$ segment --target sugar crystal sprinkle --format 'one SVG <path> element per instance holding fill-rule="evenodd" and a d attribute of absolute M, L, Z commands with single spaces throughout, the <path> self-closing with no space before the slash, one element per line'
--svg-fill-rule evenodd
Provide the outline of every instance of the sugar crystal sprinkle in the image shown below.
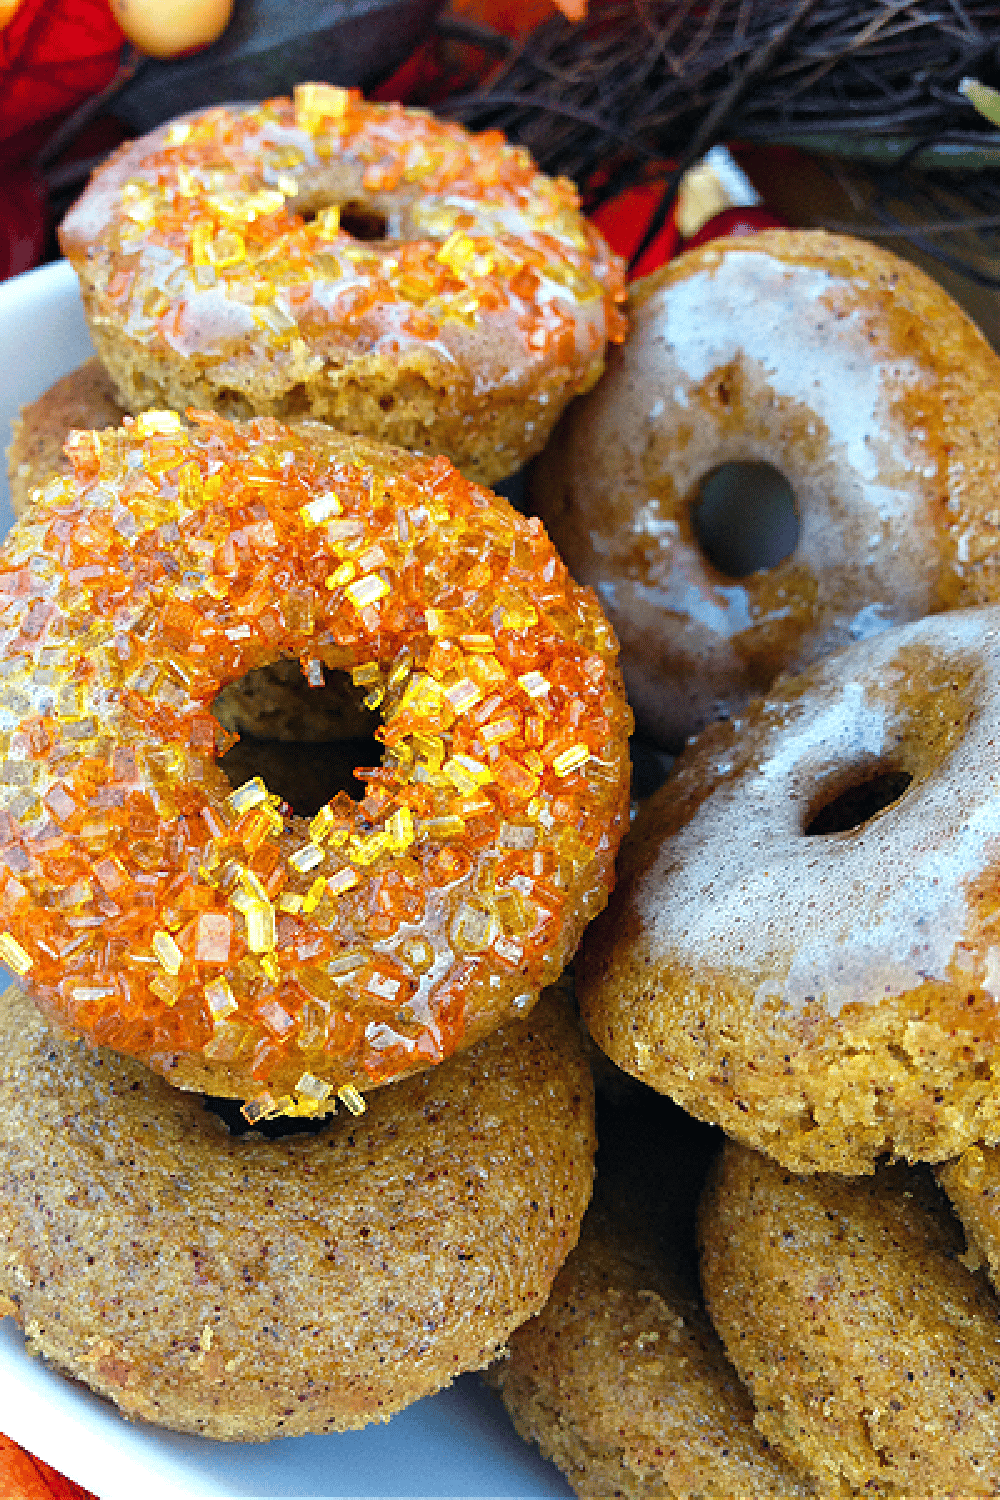
<path fill-rule="evenodd" d="M 319 1110 L 333 1096 L 355 1111 L 367 1088 L 440 1061 L 462 1044 L 468 1008 L 499 1022 L 554 977 L 608 883 L 627 816 L 629 712 L 617 672 L 615 639 L 593 596 L 572 582 L 540 525 L 465 479 L 444 459 L 415 457 L 331 433 L 310 437 L 265 418 L 240 425 L 193 411 L 186 427 L 153 413 L 113 434 L 73 433 L 68 444 L 72 476 L 44 489 L 0 549 L 0 767 L 2 933 L 0 959 L 28 983 L 42 1005 L 82 1035 L 153 1063 L 167 1056 L 200 1070 L 222 1068 L 243 1087 L 248 1119 Z M 365 796 L 338 795 L 309 820 L 284 808 L 259 775 L 231 789 L 212 764 L 220 742 L 209 709 L 219 689 L 265 663 L 289 657 L 351 675 L 358 686 L 381 695 L 383 764 L 358 770 Z M 346 560 L 359 560 L 345 586 L 324 586 Z"/>

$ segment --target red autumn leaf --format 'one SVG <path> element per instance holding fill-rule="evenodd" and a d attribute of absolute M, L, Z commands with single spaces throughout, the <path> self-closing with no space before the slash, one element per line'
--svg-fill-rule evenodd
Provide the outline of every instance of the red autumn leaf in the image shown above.
<path fill-rule="evenodd" d="M 10 22 L 0 33 L 0 141 L 5 141 L 36 122 L 63 115 L 87 98 L 103 90 L 116 71 L 124 37 L 113 18 L 107 0 L 23 0 Z"/>

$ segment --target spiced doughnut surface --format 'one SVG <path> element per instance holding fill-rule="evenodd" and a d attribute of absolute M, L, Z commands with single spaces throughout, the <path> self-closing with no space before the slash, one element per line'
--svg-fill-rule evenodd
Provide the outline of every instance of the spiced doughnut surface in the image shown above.
<path fill-rule="evenodd" d="M 519 1432 L 559 1466 L 579 1497 L 670 1497 L 799 1496 L 814 1491 L 754 1430 L 754 1408 L 701 1304 L 693 1261 L 693 1206 L 714 1133 L 698 1127 L 663 1100 L 660 1107 L 598 1112 L 599 1148 L 595 1197 L 585 1216 L 579 1242 L 558 1275 L 544 1310 L 514 1331 L 507 1356 L 490 1367 L 486 1379 L 497 1386 Z"/>
<path fill-rule="evenodd" d="M 91 1040 L 132 1054 L 180 1085 L 252 1100 L 255 1113 L 322 1111 L 342 1086 L 366 1088 L 435 1063 L 533 1004 L 541 987 L 559 974 L 608 888 L 628 805 L 628 709 L 617 672 L 615 641 L 594 597 L 571 581 L 539 524 L 463 478 L 444 458 L 426 459 L 307 424 L 292 430 L 266 418 L 240 425 L 193 410 L 186 429 L 172 413 L 150 413 L 121 429 L 73 435 L 73 475 L 50 481 L 0 549 L 0 849 L 0 956 L 24 978 L 42 1009 Z M 299 657 L 310 679 L 343 669 L 383 708 L 383 763 L 364 772 L 368 793 L 359 804 L 342 792 L 310 820 L 294 816 L 258 775 L 234 790 L 214 762 L 221 732 L 209 709 L 219 690 L 270 661 Z"/>
<path fill-rule="evenodd" d="M 887 631 L 782 681 L 738 719 L 709 728 L 684 752 L 664 786 L 643 805 L 623 846 L 618 885 L 607 913 L 589 930 L 575 969 L 580 1006 L 595 1039 L 614 1061 L 704 1118 L 798 1171 L 868 1172 L 885 1152 L 917 1160 L 943 1161 L 977 1140 L 1000 1141 L 996 945 L 1000 848 L 1000 763 L 995 732 L 1000 709 L 1000 609 L 951 612 Z"/>
<path fill-rule="evenodd" d="M 607 339 L 622 336 L 623 267 L 579 211 L 572 184 L 540 175 L 526 151 L 507 145 L 498 131 L 475 137 L 422 111 L 364 102 L 354 92 L 322 84 L 302 84 L 291 99 L 215 108 L 171 122 L 119 150 L 97 173 L 60 228 L 61 246 L 77 271 L 93 340 L 127 408 L 202 406 L 233 416 L 312 417 L 353 432 L 448 456 L 473 479 L 495 483 L 541 449 L 563 405 L 601 375 Z"/>
<path fill-rule="evenodd" d="M 380 1092 L 361 1120 L 343 1113 L 317 1133 L 267 1140 L 255 1132 L 236 1137 L 194 1096 L 177 1091 L 127 1057 L 56 1038 L 25 994 L 13 986 L 0 1000 L 0 1291 L 14 1303 L 30 1349 L 116 1403 L 128 1417 L 219 1438 L 246 1440 L 355 1428 L 380 1420 L 492 1358 L 516 1325 L 542 1307 L 556 1271 L 575 1241 L 591 1187 L 594 1144 L 592 1090 L 575 1023 L 555 997 L 444 1066 Z"/>
<path fill-rule="evenodd" d="M 8 470 L 11 504 L 15 517 L 20 516 L 30 502 L 32 491 L 56 472 L 68 473 L 70 465 L 64 449 L 67 434 L 72 428 L 97 429 L 118 425 L 127 414 L 117 401 L 113 382 L 97 358 L 91 358 L 75 370 L 62 377 L 38 398 L 24 407 L 13 424 L 11 444 L 7 450 Z"/>
<path fill-rule="evenodd" d="M 848 237 L 801 231 L 769 231 L 751 237 L 718 241 L 681 256 L 631 289 L 629 340 L 612 354 L 601 385 L 570 408 L 533 472 L 532 500 L 575 577 L 597 589 L 622 644 L 624 675 L 638 722 L 652 737 L 672 746 L 763 692 L 774 678 L 878 630 L 946 608 L 992 602 L 997 593 L 998 487 L 994 457 L 1000 443 L 1000 421 L 992 394 L 1000 384 L 1000 361 L 962 311 L 927 275 L 889 253 Z M 774 488 L 783 478 L 795 506 L 784 513 Z M 721 478 L 727 465 L 754 465 Z"/>
<path fill-rule="evenodd" d="M 1000 1417 L 996 1395 L 1000 1371 L 1000 1308 L 985 1279 L 965 1268 L 961 1232 L 926 1170 L 884 1166 L 874 1177 L 850 1181 L 827 1175 L 798 1178 L 756 1153 L 729 1142 L 718 1160 L 702 1205 L 702 1281 L 710 1314 L 738 1371 L 754 1395 L 759 1432 L 814 1480 L 818 1493 L 829 1495 L 944 1496 L 996 1495 L 1000 1486 Z"/>

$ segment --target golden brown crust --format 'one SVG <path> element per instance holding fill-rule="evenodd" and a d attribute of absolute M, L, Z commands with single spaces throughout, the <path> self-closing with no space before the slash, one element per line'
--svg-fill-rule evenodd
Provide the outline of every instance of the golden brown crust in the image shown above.
<path fill-rule="evenodd" d="M 996 1494 L 1000 1485 L 1000 1309 L 985 1280 L 961 1264 L 962 1235 L 925 1169 L 883 1168 L 872 1178 L 850 1181 L 828 1176 L 797 1178 L 759 1154 L 729 1143 L 720 1158 L 702 1205 L 702 1278 L 710 1314 L 757 1405 L 757 1426 L 772 1443 L 811 1474 L 823 1494 L 861 1493 L 894 1496 L 963 1496 Z"/>
<path fill-rule="evenodd" d="M 71 428 L 96 430 L 119 425 L 127 413 L 119 403 L 113 381 L 97 358 L 92 358 L 56 382 L 35 401 L 23 407 L 13 424 L 11 445 L 7 450 L 9 486 L 14 516 L 19 517 L 29 504 L 32 491 L 53 473 L 67 474 L 71 467 L 62 447 Z"/>
<path fill-rule="evenodd" d="M 11 1298 L 31 1349 L 117 1403 L 127 1416 L 219 1438 L 248 1440 L 360 1427 L 390 1414 L 492 1358 L 516 1325 L 541 1308 L 556 1272 L 575 1241 L 591 1188 L 594 1141 L 592 1089 L 573 1021 L 550 995 L 525 1022 L 513 1024 L 460 1059 L 380 1093 L 362 1118 L 340 1115 L 319 1134 L 272 1140 L 232 1136 L 204 1106 L 125 1058 L 56 1038 L 18 988 L 0 1000 L 3 1043 L 0 1067 L 0 1292 Z"/>
<path fill-rule="evenodd" d="M 939 1162 L 975 1141 L 1000 1139 L 1000 1097 L 992 927 L 997 911 L 995 863 L 1000 820 L 993 788 L 997 767 L 993 728 L 1000 703 L 1000 611 L 954 611 L 884 633 L 777 685 L 737 722 L 713 727 L 685 752 L 666 785 L 645 804 L 623 844 L 618 884 L 605 915 L 587 931 L 576 966 L 577 994 L 592 1036 L 614 1061 L 698 1115 L 798 1171 L 870 1172 L 883 1153 Z M 886 795 L 824 833 L 813 822 L 850 790 Z"/>
<path fill-rule="evenodd" d="M 1000 360 L 944 289 L 910 264 L 864 241 L 817 232 L 775 231 L 710 244 L 678 258 L 631 289 L 629 340 L 609 353 L 608 370 L 596 389 L 570 407 L 532 473 L 533 502 L 576 578 L 598 589 L 621 642 L 627 687 L 641 728 L 671 746 L 765 691 L 780 671 L 793 671 L 872 630 L 947 608 L 990 602 L 998 596 L 998 486 L 995 462 L 1000 422 L 991 393 L 998 386 Z M 705 553 L 696 530 L 695 507 L 704 478 L 722 464 L 770 464 L 789 481 L 798 513 L 800 536 L 788 556 L 747 576 L 726 576 Z"/>
<path fill-rule="evenodd" d="M 1000 1149 L 976 1145 L 969 1148 L 958 1158 L 937 1168 L 936 1175 L 964 1228 L 969 1246 L 969 1264 L 978 1263 L 985 1267 L 995 1287 L 1000 1287 Z"/>
<path fill-rule="evenodd" d="M 96 348 L 129 406 L 208 407 L 230 417 L 311 418 L 417 451 L 447 454 L 469 477 L 491 484 L 509 475 L 542 447 L 562 407 L 602 373 L 607 337 L 619 337 L 624 286 L 621 263 L 579 211 L 577 193 L 566 179 L 549 179 L 495 131 L 476 137 L 425 112 L 366 102 L 346 90 L 304 83 L 290 100 L 219 107 L 167 122 L 105 162 L 60 227 L 60 243 L 80 276 L 82 300 Z"/>
<path fill-rule="evenodd" d="M 692 1131 L 692 1124 L 661 1100 L 657 1111 L 636 1106 L 609 1121 L 607 1110 L 599 1118 L 600 1144 L 596 1198 L 585 1218 L 580 1241 L 557 1278 L 545 1309 L 511 1337 L 509 1358 L 491 1366 L 487 1379 L 498 1387 L 520 1433 L 563 1469 L 578 1496 L 651 1500 L 655 1497 L 802 1495 L 812 1492 L 754 1431 L 752 1405 L 704 1311 L 677 1226 L 690 1227 L 686 1200 L 695 1162 L 703 1169 L 713 1133 Z"/>

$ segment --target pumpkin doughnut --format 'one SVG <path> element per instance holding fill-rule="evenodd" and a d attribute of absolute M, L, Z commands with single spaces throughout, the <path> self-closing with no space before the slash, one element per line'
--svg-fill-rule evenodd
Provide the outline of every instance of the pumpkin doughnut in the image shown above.
<path fill-rule="evenodd" d="M 498 1388 L 520 1434 L 560 1467 L 579 1497 L 649 1500 L 654 1496 L 749 1497 L 806 1495 L 814 1492 L 755 1432 L 753 1402 L 740 1382 L 701 1303 L 694 1260 L 693 1162 L 703 1171 L 712 1134 L 661 1100 L 659 1111 L 641 1107 L 611 1114 L 598 1110 L 599 1148 L 595 1197 L 584 1218 L 579 1241 L 557 1277 L 545 1308 L 511 1335 L 508 1357 L 490 1366 L 485 1379 Z M 690 1233 L 690 1246 L 677 1243 L 679 1224 Z"/>
<path fill-rule="evenodd" d="M 535 470 L 530 487 L 535 507 L 575 578 L 596 588 L 621 642 L 624 677 L 640 728 L 671 747 L 764 692 L 775 677 L 883 628 L 947 608 L 993 602 L 997 598 L 1000 417 L 992 394 L 1000 385 L 1000 360 L 955 302 L 925 274 L 889 253 L 851 238 L 806 231 L 769 231 L 692 250 L 632 288 L 629 341 L 610 355 L 607 375 L 590 395 L 570 408 Z M 790 487 L 795 513 L 782 516 L 778 476 Z M 712 508 L 717 506 L 725 539 L 715 533 Z"/>
<path fill-rule="evenodd" d="M 542 1307 L 554 1276 L 575 1240 L 591 1189 L 594 1145 L 592 1091 L 575 1021 L 550 993 L 528 1019 L 515 1021 L 440 1067 L 380 1091 L 361 1120 L 342 1112 L 316 1132 L 266 1140 L 258 1131 L 233 1136 L 197 1096 L 181 1093 L 127 1057 L 56 1037 L 24 993 L 12 986 L 0 1000 L 0 1289 L 13 1304 L 31 1350 L 115 1402 L 128 1417 L 217 1438 L 248 1440 L 361 1427 L 389 1415 L 494 1357 L 514 1327 Z"/>
<path fill-rule="evenodd" d="M 937 1180 L 947 1194 L 954 1210 L 963 1226 L 970 1249 L 970 1260 L 983 1265 L 995 1288 L 1000 1287 L 1000 1148 L 976 1146 L 970 1147 L 954 1160 L 943 1164 L 936 1169 Z"/>
<path fill-rule="evenodd" d="M 475 137 L 420 110 L 363 102 L 355 92 L 323 84 L 302 84 L 291 99 L 210 109 L 164 125 L 113 154 L 62 223 L 59 242 L 77 271 L 92 338 L 127 408 L 204 406 L 230 416 L 308 417 L 410 448 L 448 455 L 471 479 L 496 483 L 541 449 L 565 403 L 600 377 L 607 339 L 622 336 L 623 265 L 580 213 L 573 184 L 541 175 L 525 150 L 507 145 L 498 131 Z"/>
<path fill-rule="evenodd" d="M 979 1140 L 1000 1141 L 996 923 L 1000 910 L 1000 763 L 995 728 L 1000 716 L 1000 609 L 955 611 L 889 630 L 783 681 L 737 720 L 708 728 L 680 757 L 670 778 L 641 808 L 623 849 L 611 908 L 588 933 L 575 969 L 579 1003 L 596 1042 L 620 1065 L 697 1114 L 798 1171 L 870 1172 L 882 1154 L 940 1162 Z"/>
<path fill-rule="evenodd" d="M 617 672 L 615 640 L 593 596 L 572 583 L 540 525 L 462 477 L 445 458 L 426 459 L 306 423 L 294 430 L 266 418 L 240 424 L 192 410 L 188 429 L 172 413 L 149 413 L 115 431 L 72 434 L 73 476 L 51 480 L 0 549 L 0 879 L 0 957 L 25 979 L 43 1010 L 86 1038 L 137 1057 L 178 1085 L 255 1101 L 250 1112 L 321 1110 L 341 1086 L 365 1088 L 438 1062 L 529 1006 L 572 955 L 583 927 L 606 898 L 620 835 L 628 817 L 628 709 Z M 214 761 L 220 731 L 209 710 L 218 690 L 257 666 L 298 655 L 312 680 L 343 668 L 383 707 L 383 765 L 363 771 L 368 793 L 359 804 L 342 792 L 310 821 L 291 814 L 256 776 L 234 791 Z"/>
<path fill-rule="evenodd" d="M 927 1170 L 885 1166 L 872 1178 L 849 1180 L 823 1175 L 798 1178 L 756 1153 L 729 1142 L 714 1167 L 701 1209 L 702 1279 L 709 1312 L 738 1371 L 753 1393 L 760 1433 L 811 1477 L 823 1495 L 950 1496 L 996 1495 L 1000 1489 L 1000 1308 L 986 1281 L 962 1264 L 962 1234 Z"/>
<path fill-rule="evenodd" d="M 20 516 L 30 502 L 33 493 L 52 473 L 69 473 L 70 463 L 63 449 L 67 435 L 73 428 L 96 429 L 119 425 L 127 413 L 117 402 L 113 383 L 98 359 L 92 358 L 78 368 L 59 379 L 35 401 L 24 407 L 13 424 L 11 444 L 7 451 L 10 496 L 14 517 Z"/>

